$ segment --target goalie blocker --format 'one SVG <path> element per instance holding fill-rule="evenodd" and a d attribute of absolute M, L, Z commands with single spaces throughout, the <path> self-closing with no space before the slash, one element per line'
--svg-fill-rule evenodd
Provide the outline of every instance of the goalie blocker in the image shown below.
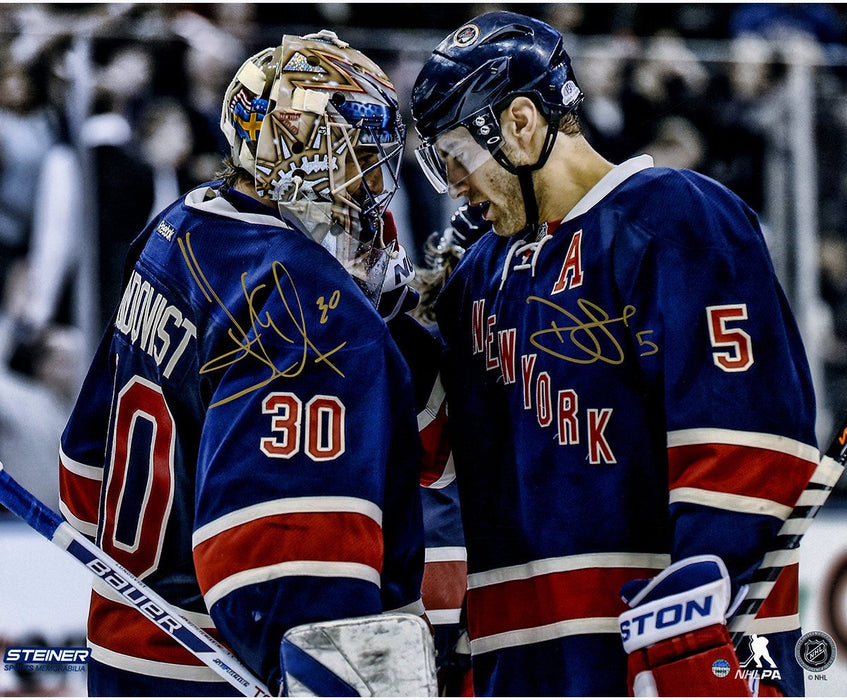
<path fill-rule="evenodd" d="M 706 555 L 684 559 L 670 566 L 653 579 L 632 581 L 621 589 L 621 596 L 632 609 L 620 615 L 619 622 L 624 648 L 628 655 L 628 683 L 630 694 L 636 696 L 751 696 L 751 690 L 746 680 L 739 673 L 740 665 L 726 625 L 730 607 L 730 579 L 723 561 L 715 556 Z"/>

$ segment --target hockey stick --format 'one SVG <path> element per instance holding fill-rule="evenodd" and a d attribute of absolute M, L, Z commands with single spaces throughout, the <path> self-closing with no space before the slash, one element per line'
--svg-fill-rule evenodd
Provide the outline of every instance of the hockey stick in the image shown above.
<path fill-rule="evenodd" d="M 216 673 L 246 696 L 270 696 L 268 689 L 229 651 L 202 629 L 184 618 L 165 600 L 63 520 L 61 516 L 50 509 L 16 482 L 0 464 L 0 503 L 22 519 L 39 533 L 79 561 L 131 605 L 173 638 Z"/>
<path fill-rule="evenodd" d="M 802 538 L 844 471 L 847 460 L 847 419 L 842 424 L 794 507 L 777 534 L 777 546 L 765 555 L 761 565 L 753 575 L 748 592 L 729 624 L 732 642 L 737 647 L 749 631 L 757 614 L 785 567 L 799 561 L 799 548 Z"/>

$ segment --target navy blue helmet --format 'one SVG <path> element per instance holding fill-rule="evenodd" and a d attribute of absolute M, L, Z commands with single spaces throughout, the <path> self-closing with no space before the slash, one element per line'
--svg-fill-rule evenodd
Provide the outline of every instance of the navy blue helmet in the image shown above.
<path fill-rule="evenodd" d="M 500 151 L 501 139 L 498 115 L 517 96 L 529 97 L 555 130 L 563 117 L 581 102 L 583 95 L 578 86 L 560 33 L 542 21 L 513 12 L 500 11 L 482 14 L 453 32 L 436 47 L 422 69 L 412 90 L 411 109 L 422 144 L 416 155 L 434 187 L 441 192 L 447 192 L 446 172 L 434 145 L 440 135 L 464 126 L 476 142 L 509 170 L 516 171 Z M 536 167 L 540 167 L 549 153 L 545 153 Z"/>

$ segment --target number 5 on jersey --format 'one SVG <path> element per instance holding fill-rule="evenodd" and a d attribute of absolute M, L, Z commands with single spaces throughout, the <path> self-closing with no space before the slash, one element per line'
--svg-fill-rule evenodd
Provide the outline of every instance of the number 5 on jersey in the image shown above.
<path fill-rule="evenodd" d="M 747 320 L 748 316 L 746 304 L 714 305 L 706 308 L 711 346 L 716 349 L 713 353 L 713 363 L 725 372 L 740 372 L 748 370 L 754 363 L 751 336 L 736 326 L 734 322 Z"/>
<path fill-rule="evenodd" d="M 260 450 L 269 457 L 288 459 L 299 452 L 302 446 L 307 456 L 316 461 L 328 461 L 336 458 L 345 452 L 345 406 L 338 397 L 318 395 L 309 400 L 304 407 L 300 399 L 290 392 L 274 392 L 267 395 L 262 402 L 262 412 L 271 415 L 271 429 L 275 437 L 261 437 Z"/>

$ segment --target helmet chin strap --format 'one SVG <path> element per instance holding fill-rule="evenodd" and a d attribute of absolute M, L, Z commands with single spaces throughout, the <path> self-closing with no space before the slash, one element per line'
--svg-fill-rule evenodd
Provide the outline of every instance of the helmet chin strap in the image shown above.
<path fill-rule="evenodd" d="M 535 238 L 539 229 L 539 212 L 537 199 L 532 178 L 534 172 L 542 168 L 546 163 L 552 151 L 561 119 L 560 115 L 551 115 L 549 120 L 542 150 L 536 163 L 525 165 L 515 166 L 501 150 L 493 154 L 498 163 L 508 171 L 514 174 L 518 177 L 525 209 L 525 226 L 514 235 L 521 236 L 526 239 Z"/>
<path fill-rule="evenodd" d="M 525 212 L 525 226 L 517 234 L 523 234 L 524 237 L 534 238 L 537 233 L 539 226 L 539 215 L 537 199 L 535 194 L 532 176 L 533 172 L 544 165 L 539 161 L 534 165 L 526 165 L 515 167 L 515 173 L 518 178 L 521 189 Z"/>

